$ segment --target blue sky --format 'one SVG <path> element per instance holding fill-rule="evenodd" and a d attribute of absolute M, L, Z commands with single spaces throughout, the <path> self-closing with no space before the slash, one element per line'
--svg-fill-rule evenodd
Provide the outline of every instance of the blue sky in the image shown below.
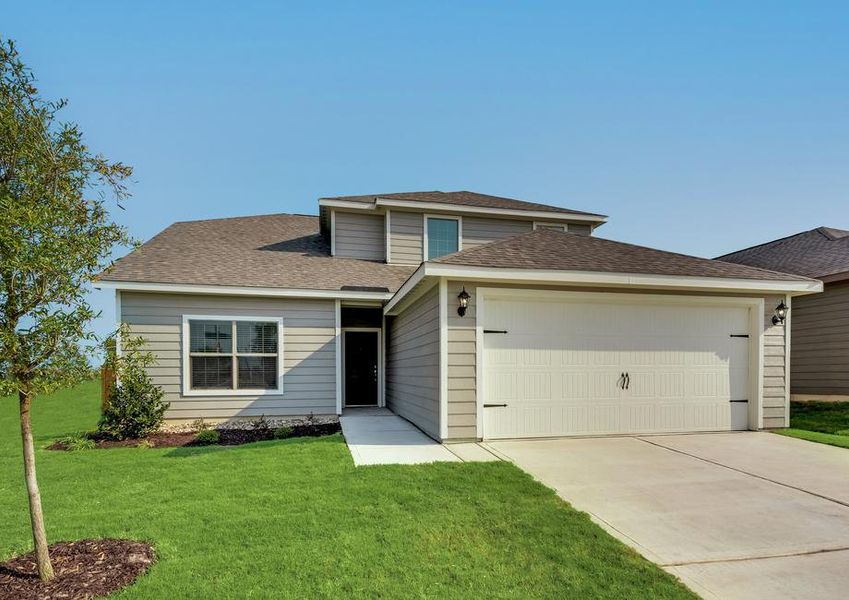
<path fill-rule="evenodd" d="M 468 189 L 610 214 L 599 236 L 708 257 L 820 225 L 849 227 L 849 4 L 834 2 L 677 2 L 394 2 L 214 3 L 16 2 L 4 6 L 0 35 L 15 39 L 47 96 L 71 100 L 63 116 L 80 124 L 92 149 L 135 167 L 133 198 L 118 217 L 138 239 L 147 239 L 174 221 L 272 212 L 316 213 L 319 196 L 395 191 Z M 95 328 L 102 334 L 115 322 L 110 292 L 91 296 L 104 313 Z"/>

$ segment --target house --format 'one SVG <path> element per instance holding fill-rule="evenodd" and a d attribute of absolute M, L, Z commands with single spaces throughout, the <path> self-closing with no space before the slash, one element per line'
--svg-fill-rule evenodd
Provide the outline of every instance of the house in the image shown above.
<path fill-rule="evenodd" d="M 320 198 L 318 217 L 284 214 L 175 223 L 102 274 L 97 285 L 115 289 L 118 318 L 146 340 L 159 361 L 150 371 L 153 381 L 165 390 L 171 421 L 337 413 L 354 406 L 386 406 L 439 441 L 577 435 L 731 430 L 787 426 L 789 389 L 785 369 L 789 342 L 782 323 L 772 323 L 776 307 L 794 297 L 820 291 L 823 284 L 809 277 L 672 253 L 598 238 L 594 235 L 607 219 L 603 215 L 470 192 L 420 192 Z"/>
<path fill-rule="evenodd" d="M 821 294 L 795 298 L 792 305 L 791 329 L 792 347 L 790 364 L 791 376 L 791 398 L 795 400 L 818 400 L 849 401 L 849 283 L 849 231 L 826 227 L 817 228 L 725 255 L 720 260 L 803 275 L 824 281 L 824 290 Z"/>

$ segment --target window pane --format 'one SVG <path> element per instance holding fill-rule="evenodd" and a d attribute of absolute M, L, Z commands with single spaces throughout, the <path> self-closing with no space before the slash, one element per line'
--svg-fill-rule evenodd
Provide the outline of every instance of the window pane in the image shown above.
<path fill-rule="evenodd" d="M 237 324 L 237 352 L 242 353 L 277 353 L 277 324 L 273 322 L 257 322 L 239 321 Z"/>
<path fill-rule="evenodd" d="M 222 353 L 232 353 L 232 321 L 190 321 L 190 352 L 197 352 Z"/>
<path fill-rule="evenodd" d="M 252 357 L 238 356 L 238 388 L 243 389 L 277 389 L 277 357 Z"/>
<path fill-rule="evenodd" d="M 427 220 L 428 250 L 428 260 L 453 253 L 458 251 L 458 242 L 459 224 L 457 220 L 449 219 L 430 218 Z"/>
<path fill-rule="evenodd" d="M 233 385 L 232 370 L 232 358 L 228 356 L 226 357 L 199 357 L 195 356 L 190 358 L 191 364 L 191 389 L 231 389 Z"/>

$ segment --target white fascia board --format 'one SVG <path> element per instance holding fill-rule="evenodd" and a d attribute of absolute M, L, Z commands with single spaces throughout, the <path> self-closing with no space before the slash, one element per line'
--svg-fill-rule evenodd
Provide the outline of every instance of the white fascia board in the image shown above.
<path fill-rule="evenodd" d="M 472 267 L 434 263 L 424 263 L 426 276 L 452 277 L 456 278 L 585 285 L 616 285 L 632 287 L 679 289 L 690 289 L 706 291 L 774 292 L 780 292 L 797 295 L 821 292 L 824 285 L 819 281 L 777 280 L 767 280 L 709 277 L 672 276 L 643 274 L 617 273 L 582 271 L 562 271 L 523 269 L 510 269 L 487 267 Z"/>
<path fill-rule="evenodd" d="M 408 201 L 382 198 L 378 198 L 372 203 L 352 201 L 319 199 L 319 206 L 326 207 L 373 211 L 384 207 L 391 208 L 404 208 L 419 211 L 442 213 L 447 211 L 461 213 L 510 216 L 531 219 L 541 219 L 559 221 L 585 221 L 601 225 L 608 220 L 609 217 L 574 213 L 522 210 L 484 207 L 434 202 Z"/>
<path fill-rule="evenodd" d="M 391 315 L 395 314 L 393 311 L 402 300 L 421 282 L 425 275 L 425 265 L 428 263 L 423 263 L 405 282 L 387 303 L 384 307 L 384 315 Z"/>
<path fill-rule="evenodd" d="M 729 278 L 674 276 L 578 271 L 565 271 L 509 269 L 486 267 L 474 267 L 426 262 L 406 281 L 386 305 L 385 313 L 390 315 L 393 308 L 425 277 L 445 277 L 470 281 L 500 281 L 506 283 L 527 283 L 598 286 L 607 286 L 648 289 L 687 290 L 696 291 L 766 293 L 780 292 L 793 296 L 822 292 L 823 283 L 816 281 L 733 279 Z"/>
<path fill-rule="evenodd" d="M 523 210 L 483 207 L 456 204 L 412 201 L 377 198 L 375 207 L 390 207 L 416 209 L 431 212 L 453 211 L 453 212 L 511 216 L 541 219 L 571 221 L 587 221 L 597 223 L 607 222 L 607 217 L 574 213 Z"/>
<path fill-rule="evenodd" d="M 97 289 L 113 289 L 127 291 L 216 295 L 298 298 L 339 299 L 364 300 L 387 300 L 393 297 L 393 293 L 385 292 L 375 292 L 351 290 L 332 290 L 258 287 L 205 285 L 134 282 L 100 280 L 92 285 Z"/>

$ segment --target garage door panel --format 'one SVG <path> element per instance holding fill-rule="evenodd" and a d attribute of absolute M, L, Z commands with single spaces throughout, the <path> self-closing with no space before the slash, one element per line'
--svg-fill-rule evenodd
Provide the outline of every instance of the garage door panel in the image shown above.
<path fill-rule="evenodd" d="M 748 404 L 731 400 L 748 400 L 748 339 L 730 337 L 748 330 L 748 308 L 736 306 L 662 305 L 638 298 L 624 305 L 611 302 L 590 303 L 573 300 L 499 300 L 486 302 L 484 329 L 507 330 L 506 334 L 485 335 L 483 357 L 485 404 L 508 405 L 484 408 L 484 437 L 491 438 L 724 430 L 747 427 Z M 627 371 L 631 383 L 623 390 L 621 375 Z"/>

